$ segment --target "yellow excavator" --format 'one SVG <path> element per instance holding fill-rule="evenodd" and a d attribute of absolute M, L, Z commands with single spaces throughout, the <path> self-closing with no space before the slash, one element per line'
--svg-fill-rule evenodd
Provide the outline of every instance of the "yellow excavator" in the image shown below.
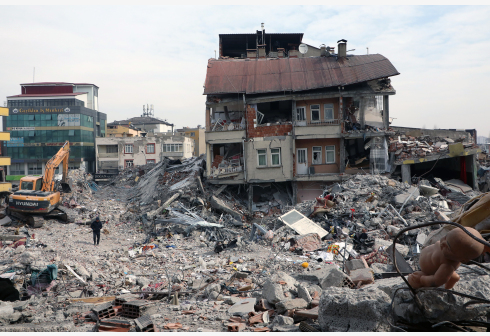
<path fill-rule="evenodd" d="M 56 218 L 68 223 L 68 216 L 63 206 L 61 206 L 62 198 L 59 189 L 63 192 L 72 192 L 68 182 L 68 164 L 70 148 L 69 141 L 66 141 L 59 151 L 46 163 L 44 176 L 26 176 L 20 179 L 19 190 L 11 194 L 8 203 L 7 214 L 27 223 L 33 227 L 41 227 L 43 222 L 43 218 Z M 63 173 L 61 183 L 58 183 L 54 178 L 56 168 L 63 162 Z"/>

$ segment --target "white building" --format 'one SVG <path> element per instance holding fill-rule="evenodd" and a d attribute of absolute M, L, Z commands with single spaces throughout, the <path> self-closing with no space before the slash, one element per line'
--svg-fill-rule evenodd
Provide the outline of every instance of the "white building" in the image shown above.
<path fill-rule="evenodd" d="M 156 134 L 149 133 L 147 137 L 100 137 L 96 138 L 96 172 L 102 174 L 116 174 L 126 167 L 133 166 L 139 166 L 151 163 L 157 163 L 161 161 L 166 157 L 173 159 L 185 159 L 193 156 L 194 146 L 194 140 L 188 137 L 174 135 Z"/>
<path fill-rule="evenodd" d="M 128 127 L 130 124 L 136 128 L 140 129 L 149 133 L 169 133 L 167 132 L 173 133 L 173 129 L 174 125 L 158 118 L 153 117 L 149 116 L 143 116 L 139 117 L 134 117 L 126 120 L 116 121 L 112 122 L 111 125 L 122 125 Z"/>

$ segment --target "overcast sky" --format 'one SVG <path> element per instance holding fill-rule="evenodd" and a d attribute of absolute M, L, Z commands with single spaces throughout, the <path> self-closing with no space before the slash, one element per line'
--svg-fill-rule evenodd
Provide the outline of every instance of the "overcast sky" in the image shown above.
<path fill-rule="evenodd" d="M 0 6 L 0 40 L 2 44 L 0 55 L 0 98 L 20 93 L 20 83 L 32 82 L 35 66 L 35 81 L 89 82 L 99 86 L 99 109 L 108 115 L 108 121 L 118 120 L 141 115 L 143 104 L 154 104 L 156 116 L 167 120 L 178 127 L 204 125 L 205 98 L 202 94 L 208 59 L 214 57 L 219 33 L 254 33 L 263 21 L 267 33 L 304 33 L 303 42 L 316 46 L 323 44 L 336 47 L 336 40 L 348 39 L 348 49 L 355 49 L 354 54 L 365 54 L 368 46 L 370 53 L 379 53 L 388 58 L 401 74 L 392 78 L 392 84 L 398 93 L 390 98 L 390 112 L 396 126 L 436 128 L 476 128 L 479 135 L 490 137 L 490 112 L 486 102 L 490 86 L 490 7 L 486 6 L 369 6 L 365 7 L 355 6 L 198 6 L 120 7 Z"/>

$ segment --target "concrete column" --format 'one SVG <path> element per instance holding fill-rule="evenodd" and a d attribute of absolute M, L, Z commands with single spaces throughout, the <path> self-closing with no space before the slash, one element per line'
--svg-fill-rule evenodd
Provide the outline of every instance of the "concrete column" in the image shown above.
<path fill-rule="evenodd" d="M 208 107 L 206 109 L 206 117 L 205 115 L 206 121 L 206 131 L 210 131 L 211 129 L 211 109 L 212 108 Z"/>
<path fill-rule="evenodd" d="M 249 184 L 248 187 L 248 200 L 249 212 L 252 213 L 253 201 L 253 184 Z"/>
<path fill-rule="evenodd" d="M 401 164 L 402 182 L 407 182 L 405 183 L 411 184 L 411 169 L 410 165 L 403 164 L 402 166 Z"/>
<path fill-rule="evenodd" d="M 292 119 L 293 125 L 296 120 L 297 116 L 296 107 L 296 102 L 294 99 L 292 102 Z"/>
<path fill-rule="evenodd" d="M 383 122 L 384 128 L 388 129 L 389 125 L 389 97 L 388 95 L 384 95 L 383 98 Z"/>
<path fill-rule="evenodd" d="M 296 181 L 292 181 L 293 200 L 293 205 L 296 205 L 297 203 L 297 183 Z"/>
<path fill-rule="evenodd" d="M 360 97 L 359 115 L 359 123 L 361 126 L 361 128 L 364 128 L 365 124 L 365 106 L 364 97 Z"/>
<path fill-rule="evenodd" d="M 340 153 L 339 158 L 340 162 L 339 169 L 339 173 L 344 173 L 345 171 L 345 151 L 344 138 L 340 138 L 339 141 L 340 145 Z"/>
<path fill-rule="evenodd" d="M 212 156 L 211 145 L 208 143 L 206 143 L 206 177 L 208 177 L 209 176 L 211 172 Z"/>

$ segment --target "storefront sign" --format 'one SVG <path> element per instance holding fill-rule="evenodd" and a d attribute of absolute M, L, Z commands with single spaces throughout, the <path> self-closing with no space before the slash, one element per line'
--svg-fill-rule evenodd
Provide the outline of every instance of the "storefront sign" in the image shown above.
<path fill-rule="evenodd" d="M 66 143 L 64 142 L 55 142 L 53 143 L 24 143 L 22 147 L 33 147 L 52 146 L 60 147 L 62 146 Z M 70 142 L 70 146 L 91 146 L 95 145 L 93 143 L 81 142 Z"/>
<path fill-rule="evenodd" d="M 22 137 L 18 137 L 20 138 L 11 138 L 10 141 L 6 141 L 6 146 L 9 147 L 24 147 L 24 138 Z"/>
<path fill-rule="evenodd" d="M 20 107 L 12 109 L 12 113 L 14 114 L 21 113 L 68 113 L 72 110 L 68 107 L 64 107 L 66 108 L 60 107 Z"/>
<path fill-rule="evenodd" d="M 28 131 L 35 130 L 35 127 L 7 127 L 7 130 L 10 131 Z"/>

